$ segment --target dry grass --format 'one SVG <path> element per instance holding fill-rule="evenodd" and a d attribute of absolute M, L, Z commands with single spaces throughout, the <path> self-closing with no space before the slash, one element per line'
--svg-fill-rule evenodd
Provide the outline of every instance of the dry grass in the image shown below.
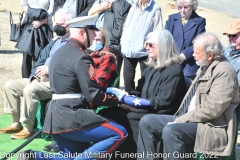
<path fill-rule="evenodd" d="M 0 56 L 1 60 L 0 67 L 0 75 L 1 79 L 0 84 L 0 114 L 2 113 L 3 103 L 3 94 L 4 90 L 3 88 L 4 84 L 7 80 L 19 78 L 21 77 L 21 66 L 22 56 L 19 51 L 18 54 L 9 54 L 17 52 L 17 49 L 13 47 L 17 43 L 9 41 L 9 33 L 10 29 L 9 20 L 9 14 L 7 14 L 7 11 L 11 11 L 15 13 L 20 13 L 21 11 L 19 0 L 13 0 L 9 1 L 5 0 L 0 0 L 0 11 L 1 22 L 0 29 L 1 37 Z M 205 8 L 199 8 L 198 14 L 206 18 L 207 20 L 207 31 L 215 32 L 225 46 L 226 46 L 228 42 L 226 37 L 221 34 L 228 26 L 232 19 L 226 15 L 221 13 L 215 12 Z M 156 0 L 161 7 L 164 25 L 167 19 L 169 14 L 175 13 L 178 11 L 167 4 L 174 4 L 173 0 Z M 18 15 L 13 16 L 14 22 L 18 22 Z M 136 79 L 140 77 L 139 71 L 139 67 L 137 68 Z M 121 86 L 123 86 L 123 81 L 121 78 Z M 123 77 L 122 74 L 121 72 L 121 77 Z"/>

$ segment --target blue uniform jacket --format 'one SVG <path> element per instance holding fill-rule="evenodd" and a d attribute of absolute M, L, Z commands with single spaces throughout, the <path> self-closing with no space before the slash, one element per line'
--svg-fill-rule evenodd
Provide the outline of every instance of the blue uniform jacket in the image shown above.
<path fill-rule="evenodd" d="M 182 65 L 185 77 L 186 76 L 196 76 L 196 72 L 199 68 L 196 64 L 194 59 L 192 55 L 193 53 L 193 46 L 192 42 L 195 37 L 199 34 L 205 32 L 206 21 L 204 17 L 199 16 L 196 12 L 192 12 L 192 14 L 187 22 L 183 27 L 182 24 L 181 17 L 180 13 L 178 13 L 170 15 L 166 23 L 165 29 L 166 29 L 172 34 L 176 44 L 179 52 L 184 54 L 186 58 L 185 62 Z"/>

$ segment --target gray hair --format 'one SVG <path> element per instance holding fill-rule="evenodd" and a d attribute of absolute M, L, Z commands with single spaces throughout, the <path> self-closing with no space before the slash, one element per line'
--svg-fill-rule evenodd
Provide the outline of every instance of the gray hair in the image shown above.
<path fill-rule="evenodd" d="M 72 19 L 72 15 L 71 11 L 66 8 L 59 8 L 55 13 L 54 17 L 62 17 L 64 14 L 66 17 L 66 21 L 68 21 Z"/>
<path fill-rule="evenodd" d="M 198 0 L 178 0 L 176 1 L 176 5 L 177 9 L 178 7 L 181 3 L 186 2 L 190 5 L 193 11 L 197 11 L 196 10 L 198 6 Z"/>
<path fill-rule="evenodd" d="M 156 37 L 157 42 L 154 44 L 156 44 L 155 46 L 157 50 L 156 60 L 149 58 L 148 59 L 145 63 L 145 64 L 149 66 L 153 66 L 156 68 L 164 68 L 176 63 L 178 63 L 180 62 L 180 58 L 179 53 L 177 49 L 173 38 L 171 34 L 168 30 L 162 29 L 164 30 L 156 30 L 148 34 L 148 39 L 151 37 Z"/>
<path fill-rule="evenodd" d="M 193 44 L 197 43 L 202 42 L 202 45 L 204 49 L 206 55 L 208 52 L 212 52 L 214 55 L 214 60 L 218 60 L 221 59 L 224 53 L 224 48 L 216 35 L 210 32 L 206 32 L 204 33 L 203 33 L 199 35 L 193 40 Z"/>

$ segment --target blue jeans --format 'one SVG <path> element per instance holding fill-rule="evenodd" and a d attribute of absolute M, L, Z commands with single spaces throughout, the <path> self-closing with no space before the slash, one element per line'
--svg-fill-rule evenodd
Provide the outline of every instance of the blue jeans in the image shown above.
<path fill-rule="evenodd" d="M 36 151 L 36 159 L 41 159 L 56 160 L 61 159 L 61 160 L 65 159 L 88 160 L 93 159 L 91 160 L 98 159 L 107 159 L 111 158 L 112 153 L 127 137 L 127 132 L 124 127 L 113 121 L 109 121 L 111 122 L 106 122 L 96 126 L 70 132 L 66 132 L 59 134 L 52 134 L 53 138 L 57 143 L 61 154 L 55 155 Z M 90 142 L 93 144 L 90 146 Z"/>

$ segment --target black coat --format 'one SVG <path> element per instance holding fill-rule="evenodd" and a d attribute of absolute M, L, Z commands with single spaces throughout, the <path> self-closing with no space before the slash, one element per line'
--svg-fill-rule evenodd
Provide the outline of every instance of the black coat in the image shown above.
<path fill-rule="evenodd" d="M 151 107 L 146 108 L 151 108 L 150 112 L 161 114 L 171 114 L 173 115 L 177 110 L 178 109 L 187 90 L 184 77 L 183 72 L 181 65 L 177 64 L 174 64 L 166 68 L 160 69 L 156 69 L 152 67 L 148 67 L 145 69 L 141 78 L 138 82 L 138 86 L 137 86 L 136 90 L 141 93 L 141 98 L 149 99 Z M 136 110 L 140 110 L 142 109 L 138 109 Z"/>
<path fill-rule="evenodd" d="M 77 0 L 76 8 L 76 12 L 78 17 L 85 16 L 87 16 L 89 11 L 93 4 L 95 0 Z M 63 6 L 66 0 L 54 0 L 53 15 L 57 10 L 58 8 Z"/>
<path fill-rule="evenodd" d="M 96 0 L 77 0 L 76 12 L 78 17 L 85 16 L 87 16 L 90 9 L 95 1 Z"/>
<path fill-rule="evenodd" d="M 125 0 L 117 0 L 113 2 L 112 5 L 111 9 L 105 12 L 104 13 L 104 24 L 103 26 L 106 31 L 107 31 L 111 45 L 116 49 L 120 51 L 121 51 L 120 46 L 120 39 L 122 34 L 123 26 L 125 22 L 126 18 L 131 7 L 131 4 Z"/>
<path fill-rule="evenodd" d="M 39 21 L 40 21 L 47 18 L 47 14 L 48 15 L 46 11 L 42 9 L 38 9 L 28 8 L 28 15 L 27 13 L 23 22 L 23 25 L 25 25 L 21 36 L 18 42 L 15 47 L 19 49 L 24 52 L 33 57 L 33 60 L 37 60 L 40 54 L 40 53 L 51 40 L 53 36 L 53 33 L 49 27 L 48 24 L 44 24 L 38 28 L 34 28 L 32 25 L 32 22 L 36 20 Z"/>

